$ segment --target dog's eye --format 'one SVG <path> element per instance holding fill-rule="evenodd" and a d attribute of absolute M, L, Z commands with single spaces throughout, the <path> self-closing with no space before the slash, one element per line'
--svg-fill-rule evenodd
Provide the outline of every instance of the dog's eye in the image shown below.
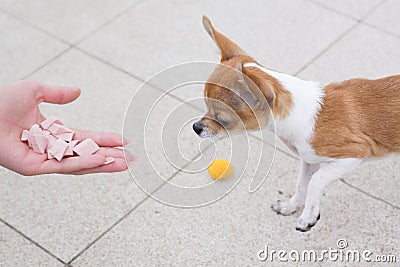
<path fill-rule="evenodd" d="M 229 124 L 229 122 L 225 120 L 218 118 L 217 117 L 217 122 L 223 126 L 223 127 L 227 127 Z"/>

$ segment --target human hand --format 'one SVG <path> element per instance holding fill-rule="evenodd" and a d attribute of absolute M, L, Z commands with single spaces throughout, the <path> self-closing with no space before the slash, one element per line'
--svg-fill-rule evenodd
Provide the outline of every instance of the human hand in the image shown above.
<path fill-rule="evenodd" d="M 80 93 L 80 89 L 71 87 L 57 86 L 51 86 L 32 81 L 21 81 L 16 83 L 0 86 L 0 165 L 23 175 L 33 175 L 54 173 L 71 174 L 83 174 L 103 172 L 118 172 L 128 169 L 123 150 L 115 147 L 122 147 L 124 142 L 119 134 L 99 132 L 92 132 L 75 130 L 74 139 L 83 140 L 87 138 L 91 138 L 100 146 L 100 150 L 94 154 L 89 156 L 76 156 L 62 159 L 59 163 L 56 159 L 48 160 L 46 154 L 38 154 L 31 149 L 24 143 L 20 141 L 22 130 L 30 128 L 34 123 L 38 124 L 45 119 L 39 110 L 38 105 L 43 102 L 55 104 L 65 104 L 73 101 L 79 97 Z M 111 157 L 115 158 L 115 162 L 104 166 L 107 157 Z M 128 162 L 133 160 L 133 156 L 126 152 Z"/>

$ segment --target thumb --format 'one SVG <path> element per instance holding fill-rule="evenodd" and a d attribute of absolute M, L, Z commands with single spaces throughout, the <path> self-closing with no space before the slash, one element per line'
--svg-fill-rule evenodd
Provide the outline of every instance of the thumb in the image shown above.
<path fill-rule="evenodd" d="M 64 104 L 69 103 L 73 101 L 79 97 L 80 93 L 81 92 L 79 88 L 74 87 L 58 86 L 53 86 L 42 84 L 39 88 L 39 96 L 38 101 L 39 103 L 43 102 L 55 104 Z"/>

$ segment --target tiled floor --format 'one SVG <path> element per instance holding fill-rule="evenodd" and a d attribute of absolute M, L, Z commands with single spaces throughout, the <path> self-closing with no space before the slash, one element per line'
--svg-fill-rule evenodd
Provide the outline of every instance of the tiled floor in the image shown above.
<path fill-rule="evenodd" d="M 49 83 L 76 85 L 82 88 L 82 96 L 75 102 L 62 107 L 43 104 L 43 113 L 61 116 L 67 125 L 79 128 L 122 132 L 124 116 L 131 98 L 145 79 L 167 67 L 190 61 L 218 61 L 218 51 L 202 28 L 200 15 L 207 14 L 218 28 L 267 67 L 323 83 L 354 77 L 377 77 L 400 73 L 400 0 L 341 0 L 329 1 L 311 0 L 201 1 L 189 0 L 59 1 L 0 0 L 0 83 L 30 78 Z M 321 220 L 309 233 L 300 233 L 294 230 L 298 214 L 287 217 L 278 216 L 269 208 L 272 203 L 293 193 L 298 161 L 280 143 L 269 176 L 259 191 L 250 195 L 247 190 L 251 175 L 257 168 L 257 155 L 251 154 L 243 180 L 223 199 L 201 208 L 183 209 L 164 205 L 148 196 L 138 188 L 128 172 L 117 174 L 100 174 L 77 177 L 61 175 L 23 177 L 0 168 L 0 266 L 92 266 L 207 265 L 252 266 L 262 264 L 257 258 L 257 252 L 268 245 L 270 249 L 321 249 L 335 248 L 337 239 L 346 238 L 350 249 L 370 250 L 377 254 L 395 254 L 400 259 L 400 161 L 398 156 L 366 163 L 330 187 L 322 202 Z M 175 168 L 160 155 L 158 148 L 162 142 L 177 145 L 186 158 L 171 163 L 195 169 L 203 163 L 195 157 L 201 152 L 212 154 L 215 148 L 210 144 L 201 144 L 191 131 L 184 127 L 178 140 L 160 139 L 159 126 L 171 112 L 180 122 L 203 113 L 204 105 L 200 102 L 186 104 L 183 100 L 202 97 L 202 87 L 194 85 L 162 97 L 159 107 L 151 114 L 146 130 L 146 140 L 139 135 L 128 148 L 135 154 L 143 157 L 147 151 L 160 174 L 174 184 L 201 186 L 210 182 L 205 172 L 193 174 Z M 125 133 L 141 132 L 141 112 L 163 94 L 161 88 L 149 87 L 128 112 Z M 149 185 L 157 198 L 170 197 L 169 201 L 196 201 L 195 195 L 169 195 L 168 187 L 161 180 Z M 249 137 L 250 148 L 264 147 L 267 165 L 272 155 L 271 136 L 262 142 L 256 134 Z M 150 166 L 138 164 L 133 172 L 137 177 L 150 179 L 154 175 Z M 216 145 L 218 155 L 229 155 L 229 146 Z"/>

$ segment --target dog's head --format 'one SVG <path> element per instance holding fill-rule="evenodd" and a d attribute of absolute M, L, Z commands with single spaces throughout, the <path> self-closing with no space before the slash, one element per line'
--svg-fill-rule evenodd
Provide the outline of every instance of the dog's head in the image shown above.
<path fill-rule="evenodd" d="M 203 24 L 204 28 L 220 49 L 221 55 L 221 59 L 220 63 L 208 79 L 205 85 L 204 95 L 207 108 L 206 114 L 198 121 L 193 124 L 194 131 L 202 138 L 207 138 L 226 134 L 236 133 L 247 130 L 258 130 L 266 126 L 270 119 L 270 111 L 280 113 L 286 112 L 279 103 L 283 98 L 287 97 L 288 92 L 283 89 L 279 82 L 273 77 L 267 74 L 256 67 L 245 67 L 244 63 L 255 63 L 256 61 L 245 53 L 241 48 L 219 32 L 215 30 L 211 22 L 207 17 L 203 16 Z"/>

